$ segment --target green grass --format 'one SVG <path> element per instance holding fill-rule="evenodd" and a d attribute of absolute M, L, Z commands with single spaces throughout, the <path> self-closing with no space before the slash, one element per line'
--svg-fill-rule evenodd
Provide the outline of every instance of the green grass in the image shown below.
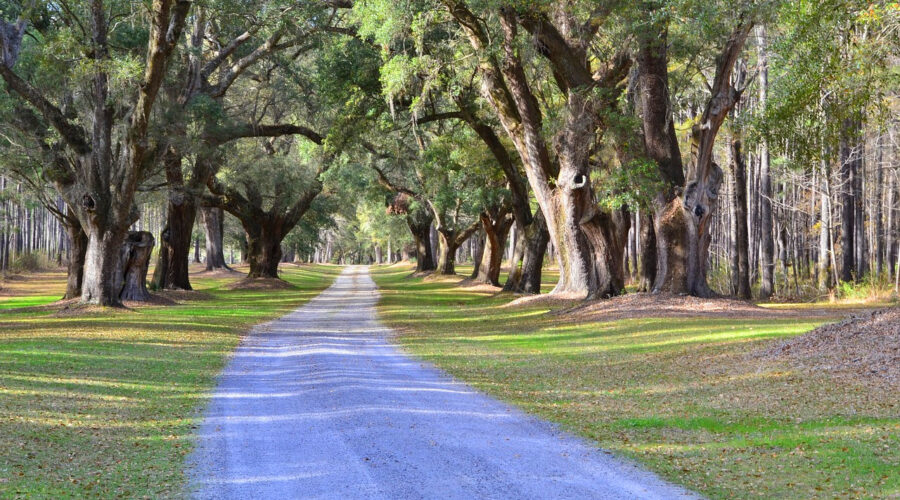
<path fill-rule="evenodd" d="M 49 304 L 60 299 L 61 294 L 55 295 L 41 295 L 18 297 L 0 298 L 0 310 L 14 309 L 39 306 Z"/>
<path fill-rule="evenodd" d="M 503 307 L 512 297 L 461 289 L 451 280 L 408 279 L 407 269 L 385 268 L 373 270 L 383 296 L 379 306 L 381 318 L 400 332 L 399 342 L 414 354 L 431 361 L 478 388 L 595 441 L 600 446 L 639 461 L 668 478 L 714 498 L 794 498 L 887 497 L 900 495 L 900 391 L 871 389 L 821 373 L 800 372 L 776 362 L 747 355 L 776 339 L 804 333 L 825 321 L 820 317 L 807 319 L 644 318 L 613 321 L 576 322 L 564 316 L 548 314 L 548 306 Z"/>
<path fill-rule="evenodd" d="M 0 498 L 173 497 L 183 496 L 183 466 L 205 399 L 225 361 L 249 327 L 289 312 L 327 287 L 339 271 L 337 267 L 288 266 L 281 276 L 299 287 L 295 290 L 231 291 L 224 286 L 234 279 L 192 278 L 193 283 L 205 296 L 176 306 L 145 307 L 129 311 L 103 310 L 68 316 L 55 316 L 49 311 L 0 311 Z M 0 307 L 31 305 L 44 299 L 23 295 L 0 303 Z"/>

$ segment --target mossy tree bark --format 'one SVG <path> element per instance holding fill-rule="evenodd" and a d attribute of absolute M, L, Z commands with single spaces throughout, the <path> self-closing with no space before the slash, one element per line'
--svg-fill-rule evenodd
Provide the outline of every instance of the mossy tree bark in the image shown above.
<path fill-rule="evenodd" d="M 480 214 L 481 225 L 484 231 L 485 237 L 483 255 L 476 265 L 477 273 L 474 280 L 499 287 L 499 279 L 505 246 L 513 221 L 513 217 L 506 205 L 485 211 Z"/>
<path fill-rule="evenodd" d="M 25 30 L 24 20 L 14 23 L 0 22 L 0 34 L 4 48 L 0 73 L 9 91 L 30 104 L 48 127 L 52 127 L 60 137 L 59 147 L 65 147 L 71 154 L 69 162 L 56 162 L 46 173 L 77 216 L 88 238 L 81 297 L 83 301 L 108 306 L 120 306 L 118 274 L 121 262 L 121 252 L 128 228 L 136 220 L 135 193 L 149 166 L 166 147 L 150 143 L 148 133 L 152 112 L 171 56 L 180 37 L 191 3 L 185 0 L 158 0 L 149 8 L 149 40 L 143 75 L 133 101 L 114 107 L 111 103 L 109 64 L 111 46 L 108 40 L 111 19 L 103 1 L 91 3 L 83 26 L 88 33 L 91 48 L 90 107 L 80 121 L 75 121 L 29 82 L 23 79 L 13 70 Z M 79 124 L 90 123 L 90 129 Z"/>
<path fill-rule="evenodd" d="M 128 232 L 121 250 L 119 277 L 121 285 L 120 300 L 125 301 L 145 301 L 151 298 L 146 286 L 146 281 L 152 250 L 155 242 L 152 234 L 146 231 Z"/>
<path fill-rule="evenodd" d="M 416 251 L 416 272 L 421 273 L 435 271 L 436 265 L 430 242 L 430 229 L 433 218 L 428 210 L 418 209 L 406 214 L 406 220 L 407 224 L 414 239 Z"/>
<path fill-rule="evenodd" d="M 226 262 L 224 254 L 224 210 L 220 207 L 211 207 L 203 206 L 200 210 L 202 220 L 206 239 L 206 270 L 210 271 L 222 269 L 230 269 Z"/>
<path fill-rule="evenodd" d="M 70 244 L 68 251 L 67 262 L 67 284 L 64 299 L 74 299 L 80 297 L 82 287 L 84 272 L 84 267 L 88 242 L 88 238 L 81 225 L 77 217 L 71 209 L 67 209 L 63 222 Z"/>
<path fill-rule="evenodd" d="M 732 74 L 735 63 L 754 23 L 742 17 L 732 32 L 724 48 L 717 58 L 716 74 L 711 88 L 712 94 L 698 123 L 693 126 L 691 137 L 691 160 L 686 173 L 682 164 L 669 103 L 667 39 L 668 22 L 664 15 L 656 19 L 656 29 L 648 31 L 639 41 L 638 69 L 644 142 L 647 155 L 656 162 L 664 187 L 653 200 L 653 219 L 657 258 L 653 291 L 707 297 L 712 295 L 706 276 L 710 239 L 709 224 L 723 176 L 720 168 L 712 160 L 712 150 L 718 130 L 744 90 L 732 84 Z"/>
<path fill-rule="evenodd" d="M 467 227 L 460 229 L 455 224 L 441 223 L 437 226 L 437 230 L 439 239 L 438 258 L 436 273 L 442 275 L 455 275 L 455 261 L 457 249 L 473 234 L 477 231 L 481 223 L 479 219 L 467 226 Z"/>
<path fill-rule="evenodd" d="M 605 129 L 604 113 L 613 107 L 622 89 L 619 85 L 629 71 L 630 59 L 624 52 L 616 55 L 604 69 L 595 71 L 587 54 L 587 47 L 602 22 L 598 12 L 597 23 L 588 22 L 586 30 L 560 30 L 554 22 L 561 22 L 569 26 L 582 25 L 570 18 L 551 20 L 542 12 L 523 6 L 519 12 L 507 7 L 496 11 L 503 32 L 502 55 L 495 55 L 481 20 L 460 0 L 444 0 L 444 4 L 465 33 L 479 60 L 482 95 L 492 106 L 520 156 L 529 182 L 546 220 L 550 238 L 555 246 L 561 278 L 554 289 L 555 293 L 572 293 L 588 297 L 604 297 L 621 293 L 622 287 L 611 278 L 623 273 L 608 269 L 609 264 L 621 267 L 620 259 L 605 255 L 594 255 L 594 251 L 610 251 L 616 246 L 600 244 L 609 227 L 601 227 L 608 219 L 595 217 L 597 210 L 589 177 L 589 160 L 597 144 L 597 134 Z M 557 154 L 551 155 L 542 124 L 542 113 L 519 57 L 518 27 L 520 23 L 529 33 L 540 54 L 550 63 L 555 83 L 566 97 L 566 121 L 553 143 Z"/>

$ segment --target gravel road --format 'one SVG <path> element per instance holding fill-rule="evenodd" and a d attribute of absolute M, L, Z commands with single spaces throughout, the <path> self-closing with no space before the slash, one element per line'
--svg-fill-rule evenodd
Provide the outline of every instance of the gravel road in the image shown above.
<path fill-rule="evenodd" d="M 466 386 L 427 363 L 412 358 L 388 342 L 390 331 L 378 322 L 374 308 L 379 294 L 365 267 L 349 267 L 321 295 L 279 320 L 260 326 L 244 340 L 221 375 L 199 431 L 197 447 L 188 460 L 191 494 L 196 498 L 224 499 L 353 498 L 377 499 L 452 498 L 469 499 L 582 498 L 604 499 L 625 498 L 695 498 L 692 494 L 556 428 Z"/>

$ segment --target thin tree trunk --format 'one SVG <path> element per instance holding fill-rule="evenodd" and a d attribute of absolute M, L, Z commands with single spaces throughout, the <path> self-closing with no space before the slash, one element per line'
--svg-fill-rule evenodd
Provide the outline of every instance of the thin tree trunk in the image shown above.
<path fill-rule="evenodd" d="M 746 170 L 744 162 L 740 139 L 734 139 L 731 146 L 732 150 L 734 185 L 734 207 L 735 249 L 737 265 L 736 286 L 735 292 L 738 297 L 748 300 L 751 296 L 749 276 L 749 234 L 747 222 Z"/>
<path fill-rule="evenodd" d="M 823 292 L 830 288 L 831 284 L 830 255 L 830 245 L 832 221 L 830 205 L 830 196 L 829 179 L 830 175 L 827 161 L 821 160 L 821 194 L 819 242 L 818 269 L 819 280 L 818 285 L 819 290 Z"/>
<path fill-rule="evenodd" d="M 480 231 L 470 240 L 474 246 L 473 257 L 473 270 L 469 278 L 475 280 L 478 276 L 484 256 L 485 252 L 486 238 L 483 231 Z"/>
<path fill-rule="evenodd" d="M 876 157 L 875 164 L 876 174 L 875 179 L 874 210 L 875 258 L 875 266 L 876 274 L 879 278 L 884 271 L 885 245 L 885 237 L 883 216 L 884 198 L 884 185 L 883 144 L 884 134 L 879 134 L 878 140 L 876 146 Z"/>
<path fill-rule="evenodd" d="M 760 181 L 760 231 L 761 249 L 760 262 L 761 268 L 760 299 L 769 299 L 775 292 L 775 272 L 774 221 L 771 202 L 773 194 L 770 165 L 770 155 L 767 142 L 763 139 L 759 145 L 760 165 L 759 171 Z M 767 37 L 765 27 L 760 25 L 757 32 L 759 69 L 759 108 L 765 108 L 767 102 L 768 86 L 768 64 Z"/>
<path fill-rule="evenodd" d="M 854 236 L 854 254 L 855 258 L 854 267 L 856 280 L 861 281 L 869 272 L 868 259 L 868 247 L 866 234 L 865 213 L 865 204 L 866 198 L 864 188 L 865 167 L 864 162 L 864 138 L 861 137 L 852 152 L 852 172 L 853 180 L 852 184 L 853 196 Z M 861 130 L 861 125 L 856 121 L 857 130 Z"/>
<path fill-rule="evenodd" d="M 840 176 L 842 199 L 841 237 L 842 255 L 841 280 L 847 282 L 855 281 L 854 270 L 856 263 L 855 250 L 856 252 L 855 241 L 856 203 L 855 198 L 856 192 L 854 188 L 854 164 L 852 147 L 847 136 L 853 125 L 851 121 L 845 121 L 843 134 L 840 147 Z"/>
<path fill-rule="evenodd" d="M 895 223 L 894 211 L 895 195 L 897 188 L 897 174 L 891 175 L 886 198 L 886 211 L 887 213 L 885 241 L 886 259 L 888 270 L 888 277 L 892 276 L 894 272 L 898 272 L 893 267 Z"/>

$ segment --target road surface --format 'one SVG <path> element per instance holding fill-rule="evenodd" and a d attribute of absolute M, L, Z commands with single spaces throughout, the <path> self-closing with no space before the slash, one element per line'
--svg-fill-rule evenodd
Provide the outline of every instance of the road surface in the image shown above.
<path fill-rule="evenodd" d="M 586 498 L 604 499 L 625 498 L 692 498 L 692 494 L 556 428 L 458 382 L 431 365 L 410 357 L 389 342 L 389 331 L 376 319 L 377 290 L 365 267 L 349 267 L 321 295 L 281 319 L 259 327 L 244 340 L 221 375 L 199 431 L 197 447 L 188 460 L 191 494 L 196 498 L 222 499 L 355 498 L 375 499 L 454 498 L 465 499 Z"/>

